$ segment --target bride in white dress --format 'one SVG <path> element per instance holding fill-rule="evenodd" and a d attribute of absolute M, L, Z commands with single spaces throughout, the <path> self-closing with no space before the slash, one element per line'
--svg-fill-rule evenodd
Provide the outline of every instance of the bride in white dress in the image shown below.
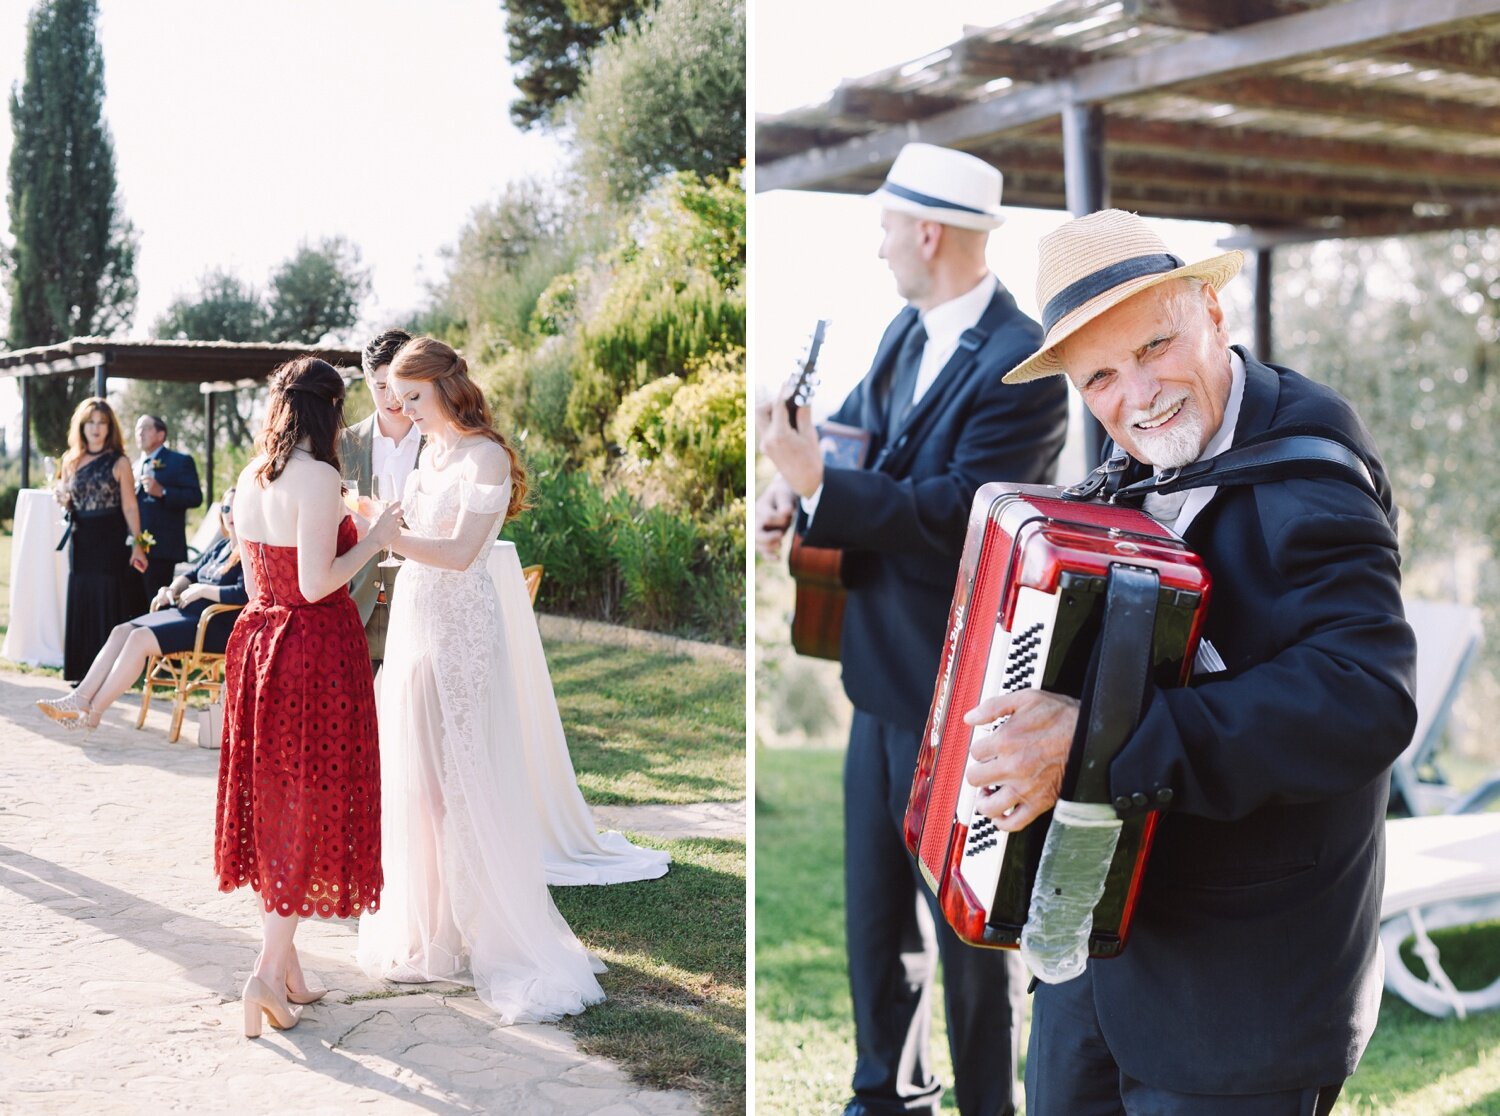
<path fill-rule="evenodd" d="M 546 886 L 538 805 L 530 792 L 526 757 L 509 730 L 527 700 L 517 689 L 487 558 L 501 522 L 524 506 L 525 478 L 516 457 L 492 426 L 489 410 L 458 353 L 429 337 L 405 344 L 388 370 L 393 389 L 426 441 L 420 462 L 407 481 L 402 507 L 407 527 L 394 547 L 406 560 L 391 612 L 378 695 L 384 887 L 379 911 L 360 918 L 358 961 L 368 976 L 404 981 L 454 980 L 470 984 L 504 1022 L 544 1021 L 579 1012 L 605 998 L 595 976 L 604 966 L 582 946 L 553 905 Z"/>

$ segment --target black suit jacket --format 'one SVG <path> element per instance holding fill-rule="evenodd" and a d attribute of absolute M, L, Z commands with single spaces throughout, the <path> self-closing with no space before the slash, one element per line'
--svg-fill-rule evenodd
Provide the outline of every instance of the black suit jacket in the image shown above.
<path fill-rule="evenodd" d="M 907 417 L 889 446 L 882 445 L 884 388 L 900 344 L 918 314 L 914 307 L 903 310 L 885 331 L 869 373 L 831 418 L 875 432 L 870 466 L 859 470 L 829 467 L 812 523 L 800 522 L 807 545 L 843 548 L 848 595 L 841 648 L 844 687 L 854 706 L 918 733 L 925 726 L 972 499 L 980 484 L 1000 480 L 1043 484 L 1052 480 L 1067 428 L 1067 389 L 1060 377 L 1007 386 L 1000 378 L 1041 344 L 1042 329 L 1018 310 L 1009 292 L 999 286 L 984 314 Z"/>
<path fill-rule="evenodd" d="M 202 505 L 203 496 L 193 458 L 163 446 L 155 456 L 154 477 L 165 491 L 161 497 L 150 497 L 138 483 L 136 492 L 142 530 L 149 532 L 155 541 L 149 557 L 180 562 L 188 558 L 185 525 L 186 510 Z"/>
<path fill-rule="evenodd" d="M 1370 435 L 1351 407 L 1334 392 L 1288 369 L 1261 364 L 1242 349 L 1247 379 L 1234 441 L 1304 423 L 1330 428 L 1365 460 L 1380 497 L 1335 479 L 1302 479 L 1220 489 L 1186 531 L 1185 539 L 1204 559 L 1214 579 L 1205 634 L 1228 666 L 1224 672 L 1197 676 L 1189 688 L 1154 691 L 1141 724 L 1111 765 L 1111 792 L 1154 801 L 1170 790 L 1170 804 L 1160 823 L 1128 946 L 1120 958 L 1092 963 L 1098 1018 L 1121 1069 L 1141 1081 L 1183 1092 L 1261 1092 L 1335 1083 L 1352 1072 L 1376 1022 L 1382 981 L 1378 929 L 1389 769 L 1414 731 L 1415 639 L 1403 616 L 1395 518 L 1389 484 Z"/>

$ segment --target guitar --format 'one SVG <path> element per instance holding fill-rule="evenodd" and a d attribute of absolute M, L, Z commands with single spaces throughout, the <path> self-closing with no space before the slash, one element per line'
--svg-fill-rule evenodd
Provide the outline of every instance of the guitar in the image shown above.
<path fill-rule="evenodd" d="M 801 655 L 838 660 L 846 592 L 842 577 L 842 550 L 807 546 L 794 533 L 789 556 L 789 570 L 797 587 L 791 631 L 793 648 Z M 871 437 L 869 431 L 829 421 L 816 427 L 825 463 L 846 468 L 862 468 L 868 455 Z M 809 404 L 818 381 L 815 377 L 817 357 L 825 336 L 827 321 L 820 320 L 815 328 L 806 360 L 788 382 L 785 398 L 791 424 L 796 428 L 798 407 Z"/>

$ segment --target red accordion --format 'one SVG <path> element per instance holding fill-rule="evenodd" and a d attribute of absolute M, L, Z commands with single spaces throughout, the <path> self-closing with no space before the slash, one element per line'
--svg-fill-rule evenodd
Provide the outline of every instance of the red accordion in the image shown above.
<path fill-rule="evenodd" d="M 993 484 L 980 487 L 973 504 L 938 676 L 905 820 L 905 841 L 958 937 L 974 945 L 1016 948 L 1027 918 L 1032 888 L 1051 815 L 1044 815 L 1019 832 L 1007 834 L 977 811 L 980 790 L 965 781 L 971 743 L 997 726 L 968 727 L 962 716 L 988 696 L 1032 687 L 1085 699 L 1079 724 L 1089 723 L 1088 703 L 1115 700 L 1107 686 L 1111 660 L 1099 661 L 1097 644 L 1133 645 L 1140 671 L 1136 702 L 1146 683 L 1171 687 L 1187 682 L 1206 609 L 1211 579 L 1200 561 L 1176 535 L 1143 512 L 1112 504 L 1064 500 L 1060 487 Z M 1126 819 L 1094 916 L 1088 951 L 1095 957 L 1114 957 L 1124 945 L 1158 814 L 1150 812 Z M 1108 802 L 1108 756 L 1083 757 L 1076 741 L 1061 795 L 1072 802 Z M 1133 633 L 1117 619 L 1113 639 L 1100 641 L 1110 611 L 1135 617 Z M 1127 605 L 1126 588 L 1144 608 Z"/>

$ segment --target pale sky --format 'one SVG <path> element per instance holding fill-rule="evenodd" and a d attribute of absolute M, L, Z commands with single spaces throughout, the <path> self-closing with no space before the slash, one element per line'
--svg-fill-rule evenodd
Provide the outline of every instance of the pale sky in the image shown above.
<path fill-rule="evenodd" d="M 775 191 L 756 195 L 752 204 L 752 251 L 753 393 L 776 392 L 797 366 L 817 318 L 830 318 L 830 330 L 820 361 L 821 386 L 812 406 L 816 418 L 828 414 L 864 375 L 884 327 L 902 306 L 886 264 L 875 256 L 880 242 L 879 209 L 863 197 L 796 191 Z M 1029 0 L 926 0 L 901 20 L 851 17 L 852 5 L 788 0 L 752 0 L 752 95 L 755 114 L 772 114 L 823 100 L 839 81 L 916 59 L 961 37 L 966 24 L 992 26 L 1046 5 Z M 990 237 L 990 265 L 1027 314 L 1039 316 L 1035 296 L 1036 246 L 1041 237 L 1070 218 L 1060 211 L 1011 209 L 1003 226 Z M 1192 261 L 1219 253 L 1214 241 L 1230 233 L 1230 226 L 1195 222 L 1155 221 L 1170 250 Z M 1067 476 L 1082 469 L 1081 446 L 1062 469 Z M 1236 341 L 1249 335 L 1248 321 L 1231 322 Z M 1231 308 L 1236 304 L 1235 292 L 1226 291 Z"/>
<path fill-rule="evenodd" d="M 299 243 L 341 234 L 359 247 L 374 284 L 358 333 L 372 332 L 423 302 L 424 286 L 444 273 L 439 249 L 453 243 L 470 212 L 519 177 L 550 177 L 566 159 L 558 141 L 513 128 L 506 109 L 513 97 L 499 0 L 152 0 L 101 0 L 99 30 L 105 61 L 106 118 L 114 137 L 119 197 L 140 234 L 138 307 L 131 336 L 144 339 L 157 316 L 210 268 L 224 268 L 263 288 L 272 269 L 294 253 Z M 0 0 L 0 88 L 6 94 L 23 73 L 26 22 L 33 0 Z M 16 397 L 13 381 L 0 381 L 0 422 L 7 422 Z M 4 174 L 12 141 L 7 106 L 0 134 L 0 175 Z"/>

